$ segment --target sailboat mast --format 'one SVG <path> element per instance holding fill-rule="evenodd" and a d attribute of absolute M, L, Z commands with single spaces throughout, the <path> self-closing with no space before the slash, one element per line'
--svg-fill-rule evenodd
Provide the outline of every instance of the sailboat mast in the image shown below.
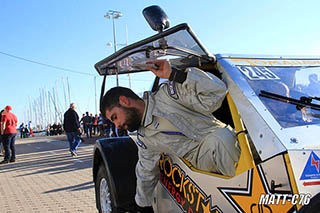
<path fill-rule="evenodd" d="M 67 102 L 66 91 L 65 83 L 63 78 L 62 76 L 62 81 L 64 94 L 65 108 L 64 112 L 67 108 L 68 110 L 67 104 L 68 106 Z"/>
<path fill-rule="evenodd" d="M 70 90 L 69 82 L 69 78 L 67 76 L 67 83 L 68 91 L 69 105 L 71 103 L 71 99 Z"/>

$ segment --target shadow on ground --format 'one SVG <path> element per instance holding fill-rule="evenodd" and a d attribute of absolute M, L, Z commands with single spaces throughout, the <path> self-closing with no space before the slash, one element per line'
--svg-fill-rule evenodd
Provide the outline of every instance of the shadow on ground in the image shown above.
<path fill-rule="evenodd" d="M 92 167 L 92 157 L 93 147 L 86 143 L 81 144 L 78 150 L 78 157 L 72 157 L 69 151 L 68 142 L 60 140 L 58 141 L 53 140 L 51 141 L 47 141 L 41 140 L 28 143 L 28 139 L 19 144 L 19 139 L 16 144 L 17 156 L 16 163 L 11 163 L 3 165 L 0 165 L 0 174 L 14 171 L 18 173 L 15 177 L 18 177 L 46 173 L 49 175 L 51 175 L 85 169 Z"/>
<path fill-rule="evenodd" d="M 44 192 L 46 194 L 55 192 L 64 191 L 76 191 L 90 189 L 94 187 L 94 185 L 92 181 L 90 181 L 88 182 L 72 186 L 60 188 L 61 189 L 56 189 Z"/>

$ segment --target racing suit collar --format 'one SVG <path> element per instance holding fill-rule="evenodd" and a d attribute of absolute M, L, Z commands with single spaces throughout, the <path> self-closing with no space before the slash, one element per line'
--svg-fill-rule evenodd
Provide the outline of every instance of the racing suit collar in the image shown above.
<path fill-rule="evenodd" d="M 146 127 L 152 123 L 153 122 L 152 109 L 154 105 L 154 101 L 152 97 L 151 97 L 149 92 L 145 91 L 143 95 L 143 99 L 145 103 L 145 107 L 142 121 L 141 126 Z"/>

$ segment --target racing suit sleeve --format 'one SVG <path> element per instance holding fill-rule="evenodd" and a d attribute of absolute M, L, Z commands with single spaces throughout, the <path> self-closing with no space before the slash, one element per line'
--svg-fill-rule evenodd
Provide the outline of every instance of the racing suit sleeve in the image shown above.
<path fill-rule="evenodd" d="M 138 205 L 142 207 L 151 206 L 152 204 L 152 195 L 159 178 L 159 174 L 160 172 L 157 163 L 160 157 L 160 152 L 156 152 L 144 149 L 139 147 L 138 153 L 139 157 L 136 167 L 137 184 L 136 191 L 135 199 L 137 204 Z"/>
<path fill-rule="evenodd" d="M 177 92 L 179 98 L 179 102 L 189 109 L 199 112 L 206 115 L 209 115 L 220 107 L 225 96 L 227 92 L 227 88 L 223 81 L 218 78 L 214 75 L 210 73 L 205 72 L 197 68 L 187 68 L 186 70 L 187 74 L 186 79 L 182 83 L 176 82 L 175 84 Z"/>

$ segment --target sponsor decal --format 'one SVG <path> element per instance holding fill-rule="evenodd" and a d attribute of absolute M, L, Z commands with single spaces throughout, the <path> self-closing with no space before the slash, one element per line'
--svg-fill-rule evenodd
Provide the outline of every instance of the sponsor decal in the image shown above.
<path fill-rule="evenodd" d="M 310 181 L 308 182 L 303 182 L 304 187 L 305 186 L 309 186 L 320 185 L 320 181 Z"/>
<path fill-rule="evenodd" d="M 287 194 L 271 193 L 265 178 L 261 166 L 256 167 L 248 171 L 247 180 L 247 188 L 225 188 L 221 187 L 219 190 L 238 212 L 244 213 L 257 212 L 287 212 L 292 209 L 296 202 L 300 202 L 299 198 L 294 198 L 294 202 L 290 202 L 293 200 L 293 196 L 291 194 Z M 309 202 L 311 195 L 306 198 L 304 195 L 302 202 Z"/>
<path fill-rule="evenodd" d="M 298 60 L 271 60 L 259 59 L 255 59 L 241 58 L 243 59 L 236 58 L 232 58 L 231 61 L 238 62 L 239 65 L 243 65 L 260 66 L 319 66 L 320 64 L 320 60 L 316 59 Z"/>
<path fill-rule="evenodd" d="M 319 163 L 320 159 L 313 151 L 310 154 L 310 155 L 303 171 L 301 175 L 300 180 L 307 180 L 320 179 Z"/>
<path fill-rule="evenodd" d="M 207 196 L 201 189 L 177 164 L 173 164 L 170 158 L 166 154 L 162 154 L 159 161 L 160 175 L 160 182 L 183 212 L 194 213 L 201 213 L 222 212 L 217 205 L 212 206 L 212 200 L 211 196 Z"/>
<path fill-rule="evenodd" d="M 269 69 L 267 67 L 255 66 L 237 66 L 238 70 L 243 74 L 250 80 L 279 80 L 280 78 L 274 73 Z"/>
<path fill-rule="evenodd" d="M 320 162 L 320 158 L 312 151 L 310 154 L 310 155 L 303 171 L 301 175 L 300 180 L 309 180 L 302 183 L 304 186 L 311 186 L 320 185 L 320 181 L 313 181 L 319 179 L 320 179 Z"/>

